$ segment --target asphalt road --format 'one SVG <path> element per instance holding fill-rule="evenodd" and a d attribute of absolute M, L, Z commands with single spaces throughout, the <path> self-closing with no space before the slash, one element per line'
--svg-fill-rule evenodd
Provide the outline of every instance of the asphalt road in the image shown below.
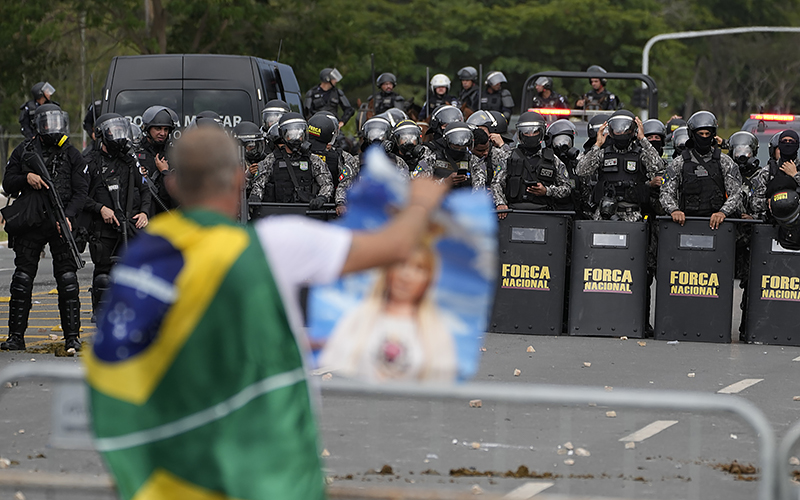
<path fill-rule="evenodd" d="M 758 474 L 731 474 L 718 468 L 735 460 L 740 464 L 758 466 L 758 438 L 746 424 L 732 417 L 669 411 L 640 411 L 601 407 L 521 406 L 485 403 L 479 408 L 471 408 L 468 401 L 439 402 L 323 396 L 321 406 L 321 424 L 326 472 L 335 485 L 362 488 L 387 487 L 451 489 L 470 493 L 475 485 L 488 494 L 516 492 L 516 498 L 529 498 L 539 490 L 544 495 L 593 496 L 623 498 L 755 498 Z M 758 345 L 677 343 L 599 338 L 487 335 L 477 381 L 521 386 L 536 384 L 559 384 L 601 387 L 687 390 L 710 394 L 747 379 L 761 380 L 737 385 L 738 395 L 754 403 L 765 413 L 779 437 L 800 417 L 793 397 L 800 394 L 793 375 L 800 369 L 800 348 Z M 93 451 L 58 450 L 48 446 L 52 384 L 24 381 L 11 388 L 0 388 L 0 457 L 12 460 L 10 469 L 0 471 L 0 498 L 12 498 L 17 488 L 2 485 L 8 473 L 29 474 L 34 482 L 46 472 L 61 478 L 102 481 L 105 473 L 101 458 Z M 50 259 L 43 259 L 34 289 L 34 305 L 28 335 L 33 350 L 60 343 L 51 340 L 58 317 Z M 56 357 L 50 352 L 0 353 L 0 370 L 10 364 L 49 361 L 80 363 L 79 358 Z M 80 274 L 84 337 L 93 334 L 87 289 L 91 278 L 91 263 Z M 24 489 L 26 498 L 114 498 L 107 494 L 95 496 L 62 486 L 55 493 Z M 0 297 L 6 294 L 13 268 L 13 252 L 0 247 Z M 476 472 L 518 472 L 523 465 L 529 469 L 525 477 L 463 477 Z M 0 336 L 6 338 L 7 309 L 0 303 Z M 634 449 L 627 449 L 620 439 L 640 430 Z"/>

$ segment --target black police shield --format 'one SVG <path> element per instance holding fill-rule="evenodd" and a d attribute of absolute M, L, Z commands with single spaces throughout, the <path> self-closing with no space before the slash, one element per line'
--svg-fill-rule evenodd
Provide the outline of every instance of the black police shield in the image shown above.
<path fill-rule="evenodd" d="M 286 203 L 256 202 L 248 201 L 248 206 L 253 210 L 254 218 L 261 218 L 276 215 L 303 215 L 320 220 L 326 221 L 331 220 L 336 218 L 336 213 L 333 205 L 327 204 L 320 210 L 311 210 L 307 203 Z"/>
<path fill-rule="evenodd" d="M 490 328 L 490 332 L 550 335 L 559 335 L 562 329 L 564 290 L 566 271 L 566 251 L 567 231 L 570 218 L 565 216 L 515 212 L 509 214 L 499 225 L 500 272 Z"/>
<path fill-rule="evenodd" d="M 576 221 L 574 227 L 570 287 L 569 334 L 576 336 L 624 336 L 638 338 L 644 337 L 646 286 L 646 251 L 648 242 L 646 222 L 603 221 Z"/>
<path fill-rule="evenodd" d="M 746 330 L 746 341 L 767 344 L 800 346 L 800 331 L 798 327 L 797 313 L 800 300 L 800 251 L 787 249 L 781 246 L 778 240 L 778 227 L 770 225 L 755 225 L 751 240 L 751 263 L 749 276 Z"/>
<path fill-rule="evenodd" d="M 655 338 L 661 340 L 672 340 L 729 343 L 731 339 L 732 309 L 736 230 L 733 222 L 725 221 L 716 231 L 709 228 L 709 218 L 688 218 L 683 227 L 672 221 L 670 217 L 659 217 L 658 223 L 659 233 Z"/>

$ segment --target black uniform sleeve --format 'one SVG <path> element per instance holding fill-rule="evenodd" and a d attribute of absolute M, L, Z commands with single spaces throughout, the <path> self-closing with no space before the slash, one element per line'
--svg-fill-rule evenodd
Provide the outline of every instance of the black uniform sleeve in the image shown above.
<path fill-rule="evenodd" d="M 144 181 L 143 176 L 139 173 L 138 168 L 133 177 L 140 195 L 140 206 L 134 215 L 142 212 L 150 216 L 151 211 L 152 198 L 150 190 Z"/>
<path fill-rule="evenodd" d="M 99 170 L 96 167 L 94 160 L 94 155 L 89 155 L 86 159 L 88 162 L 89 172 L 88 170 L 89 184 L 88 191 L 83 210 L 92 214 L 96 214 L 100 212 L 103 204 L 97 201 L 96 198 L 100 184 Z"/>
<path fill-rule="evenodd" d="M 346 124 L 353 115 L 356 112 L 345 95 L 344 92 L 337 88 L 340 98 L 340 105 L 343 111 L 340 121 Z"/>
<path fill-rule="evenodd" d="M 64 208 L 66 217 L 75 218 L 84 207 L 88 193 L 89 185 L 88 167 L 83 157 L 77 149 L 70 145 L 67 152 L 68 160 L 70 164 L 72 172 L 72 177 L 71 181 L 72 189 L 72 197 Z"/>
<path fill-rule="evenodd" d="M 23 142 L 14 149 L 8 161 L 4 175 L 2 186 L 6 193 L 13 195 L 17 194 L 28 186 L 27 175 L 30 171 L 22 163 L 22 153 L 26 143 Z"/>
<path fill-rule="evenodd" d="M 26 103 L 20 107 L 20 112 L 19 121 L 22 135 L 28 140 L 32 139 L 35 135 L 35 131 L 34 131 L 30 116 L 29 103 Z"/>
<path fill-rule="evenodd" d="M 314 89 L 312 88 L 307 91 L 305 95 L 304 103 L 304 107 L 305 117 L 307 119 L 314 114 L 312 107 L 313 101 L 312 97 Z"/>

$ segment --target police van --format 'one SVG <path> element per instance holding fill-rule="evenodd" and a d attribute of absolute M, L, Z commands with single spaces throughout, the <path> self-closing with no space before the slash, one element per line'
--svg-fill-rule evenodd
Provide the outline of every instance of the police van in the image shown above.
<path fill-rule="evenodd" d="M 282 99 L 290 105 L 293 111 L 302 112 L 302 94 L 292 68 L 287 65 L 250 56 L 194 54 L 169 54 L 162 55 L 120 56 L 112 58 L 106 82 L 102 91 L 102 113 L 113 112 L 125 116 L 135 124 L 140 125 L 143 111 L 152 105 L 162 105 L 173 109 L 180 118 L 180 127 L 186 127 L 199 112 L 211 110 L 222 116 L 225 127 L 233 127 L 243 120 L 261 124 L 261 111 L 269 100 Z"/>
<path fill-rule="evenodd" d="M 758 114 L 751 114 L 742 126 L 741 130 L 753 133 L 759 141 L 759 148 L 758 155 L 761 165 L 765 165 L 769 159 L 768 156 L 768 144 L 773 135 L 788 129 L 792 129 L 800 133 L 800 115 L 782 114 L 756 113 Z"/>

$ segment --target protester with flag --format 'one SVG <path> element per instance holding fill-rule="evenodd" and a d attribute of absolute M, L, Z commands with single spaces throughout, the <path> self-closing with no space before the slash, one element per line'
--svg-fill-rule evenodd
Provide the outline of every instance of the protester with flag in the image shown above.
<path fill-rule="evenodd" d="M 186 133 L 175 146 L 170 189 L 183 208 L 156 217 L 115 268 L 107 306 L 101 311 L 94 343 L 86 358 L 96 445 L 104 455 L 123 499 L 323 499 L 324 484 L 320 466 L 317 435 L 305 367 L 307 341 L 299 334 L 302 323 L 298 297 L 301 284 L 330 282 L 343 274 L 405 261 L 419 244 L 448 186 L 423 180 L 412 182 L 405 208 L 379 231 L 359 232 L 298 217 L 272 217 L 245 228 L 235 223 L 243 180 L 236 143 L 217 128 L 199 128 Z"/>

